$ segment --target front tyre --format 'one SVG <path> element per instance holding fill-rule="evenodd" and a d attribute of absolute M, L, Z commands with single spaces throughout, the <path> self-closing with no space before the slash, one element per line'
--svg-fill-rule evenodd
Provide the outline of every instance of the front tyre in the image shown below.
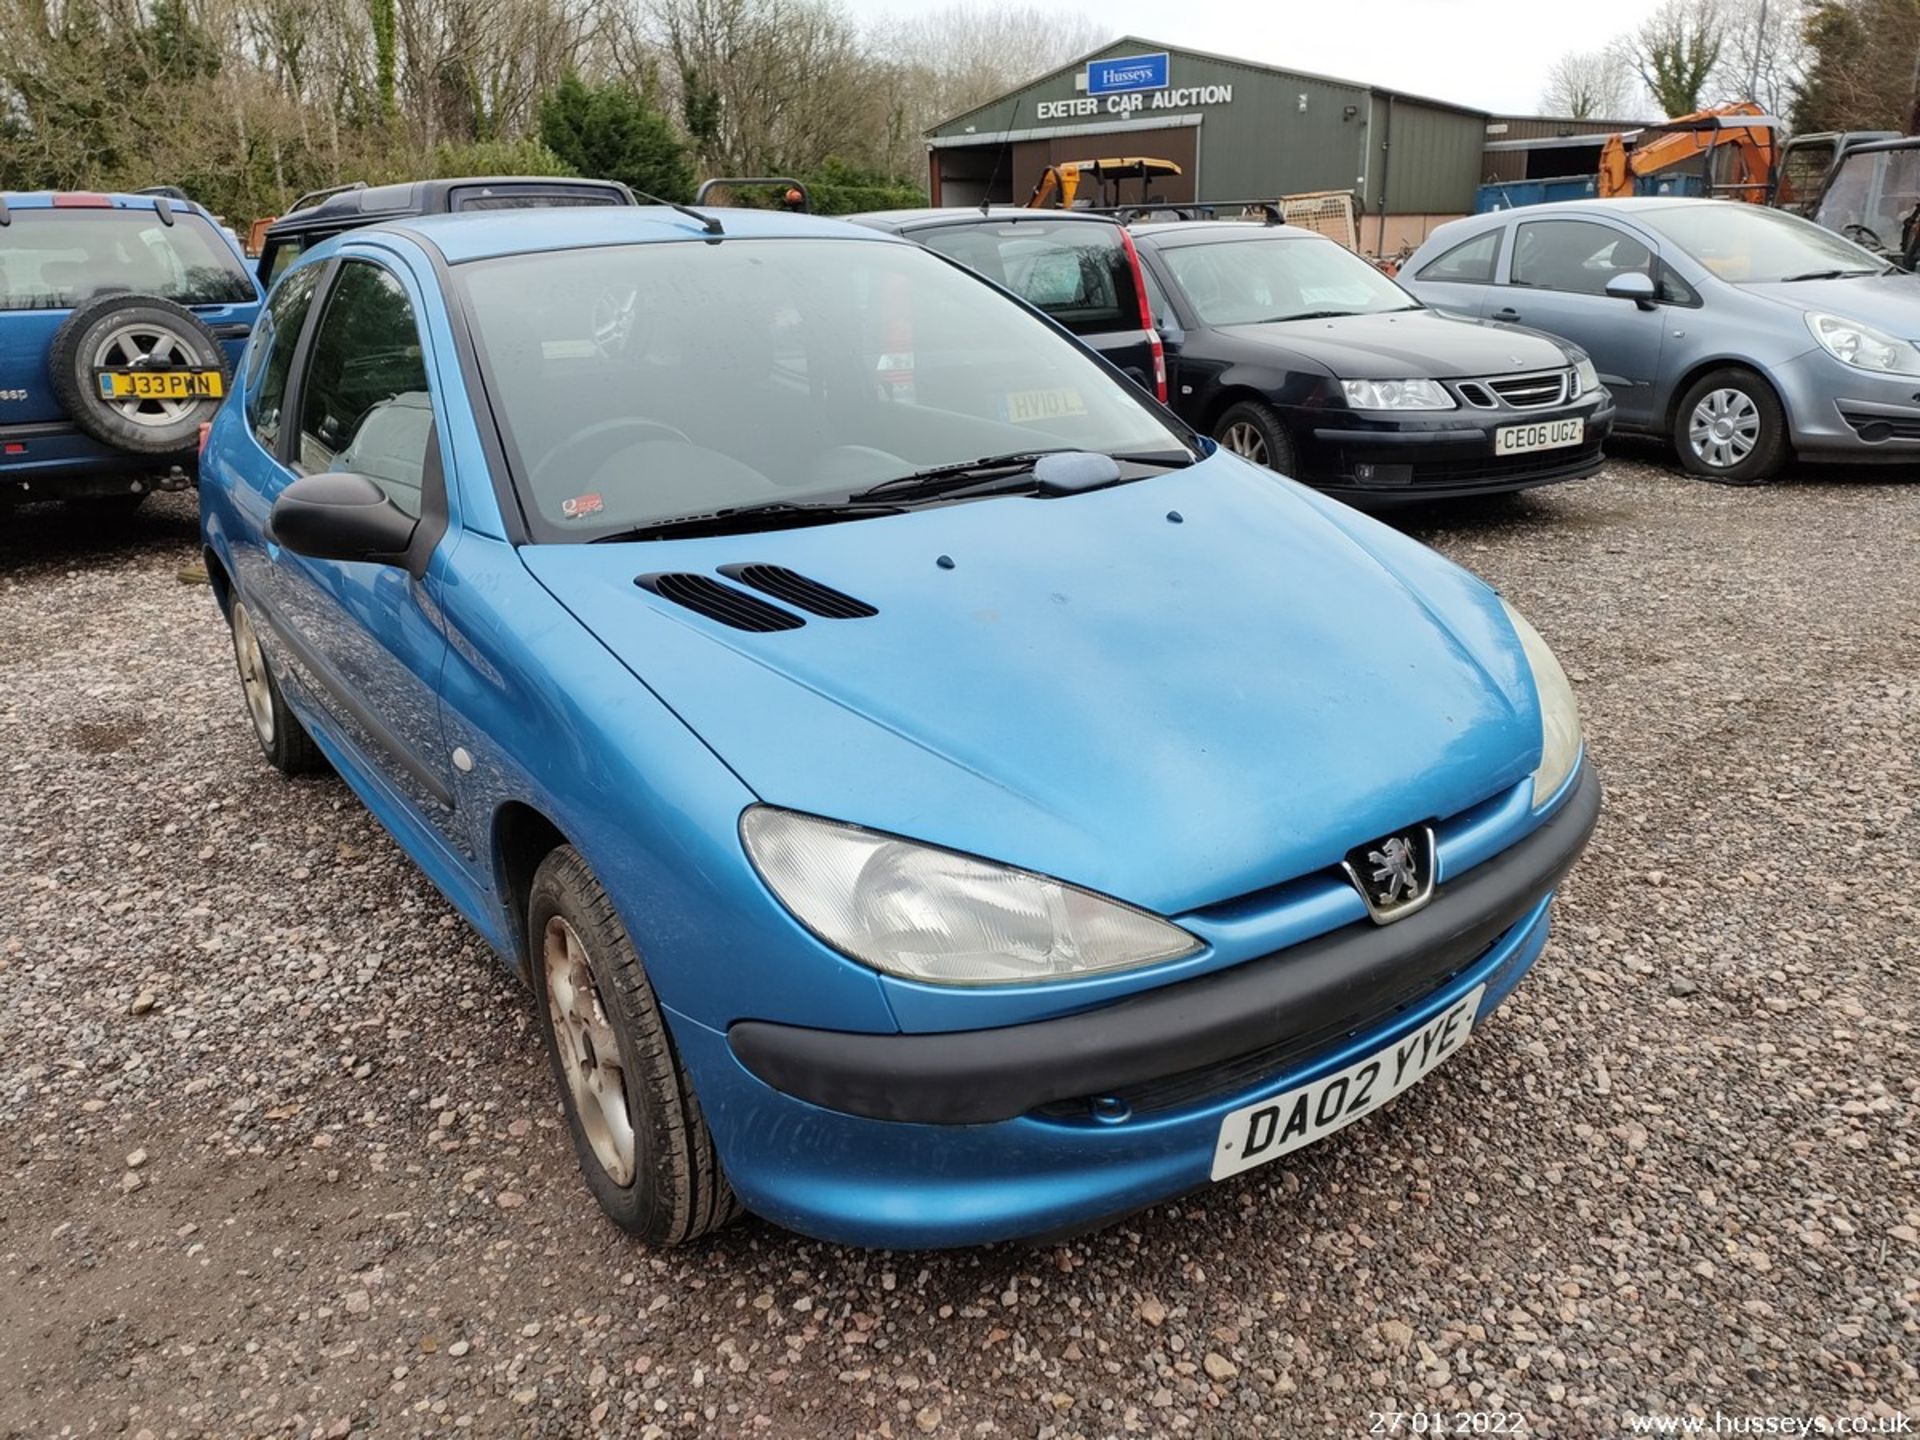
<path fill-rule="evenodd" d="M 291 776 L 316 772 L 326 768 L 326 760 L 302 724 L 290 709 L 266 659 L 246 604 L 234 597 L 228 612 L 236 665 L 250 724 L 268 762 L 283 774 Z"/>
<path fill-rule="evenodd" d="M 533 986 L 577 1158 L 587 1184 L 607 1216 L 628 1232 L 653 1245 L 679 1245 L 717 1230 L 739 1212 L 688 1076 L 679 1059 L 642 964 L 606 892 L 576 850 L 562 845 L 541 862 L 531 887 L 527 919 Z"/>
<path fill-rule="evenodd" d="M 1771 386 L 1755 372 L 1741 367 L 1724 367 L 1702 376 L 1680 399 L 1673 421 L 1673 441 L 1683 468 L 1702 479 L 1726 485 L 1754 485 L 1768 480 L 1778 472 L 1787 455 L 1787 429 L 1783 410 Z"/>
<path fill-rule="evenodd" d="M 1291 437 L 1283 420 L 1273 408 L 1258 400 L 1247 400 L 1236 403 L 1223 412 L 1215 423 L 1213 436 L 1225 449 L 1254 463 L 1291 477 L 1295 472 L 1296 457 Z"/>

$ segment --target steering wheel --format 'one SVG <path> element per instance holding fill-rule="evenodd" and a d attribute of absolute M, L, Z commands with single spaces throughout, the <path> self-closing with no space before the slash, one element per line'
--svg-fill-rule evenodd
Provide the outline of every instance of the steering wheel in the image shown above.
<path fill-rule="evenodd" d="M 589 474 L 622 449 L 649 439 L 672 441 L 692 445 L 692 439 L 680 430 L 664 423 L 631 416 L 620 416 L 594 423 L 573 435 L 545 457 L 532 472 L 531 483 L 537 491 L 549 475 L 563 472 L 568 466 Z"/>
<path fill-rule="evenodd" d="M 1873 229 L 1863 224 L 1849 223 L 1842 226 L 1841 232 L 1844 237 L 1866 245 L 1877 252 L 1886 253 L 1887 248 L 1884 242 Z"/>

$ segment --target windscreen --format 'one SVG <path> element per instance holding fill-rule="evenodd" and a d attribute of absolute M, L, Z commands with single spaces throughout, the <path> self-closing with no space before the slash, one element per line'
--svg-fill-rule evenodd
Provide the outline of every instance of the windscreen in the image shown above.
<path fill-rule="evenodd" d="M 1813 223 L 1776 210 L 1727 200 L 1649 209 L 1634 217 L 1662 234 L 1722 280 L 1737 283 L 1762 283 L 1839 274 L 1866 274 L 1885 269 L 1885 262 L 1853 243 Z"/>
<path fill-rule="evenodd" d="M 538 539 L 581 538 L 740 505 L 830 503 L 883 480 L 983 457 L 1056 449 L 1165 454 L 1185 446 L 1156 410 L 1107 374 L 1079 345 L 969 275 L 915 246 L 877 241 L 805 238 L 647 244 L 528 254 L 465 264 L 457 272 L 480 343 L 489 395 L 513 453 L 513 471 Z"/>
<path fill-rule="evenodd" d="M 194 213 L 175 211 L 175 224 L 163 224 L 154 210 L 91 208 L 14 209 L 10 225 L 0 229 L 0 310 L 69 309 L 106 290 L 159 296 L 183 305 L 249 303 L 257 296 L 243 265 L 208 222 Z"/>
<path fill-rule="evenodd" d="M 914 234 L 912 238 L 1003 285 L 1079 335 L 1142 330 L 1142 310 L 1133 270 L 1117 225 L 1077 222 L 1022 221 L 943 226 Z"/>
<path fill-rule="evenodd" d="M 1920 205 L 1920 147 L 1887 151 L 1856 153 L 1844 158 L 1820 203 L 1816 218 L 1821 225 L 1878 253 L 1897 254 L 1902 250 L 1908 220 Z"/>
<path fill-rule="evenodd" d="M 1420 308 L 1409 294 L 1367 262 L 1331 241 L 1315 237 L 1264 235 L 1256 232 L 1243 239 L 1166 246 L 1162 250 L 1166 263 L 1199 319 L 1210 326 L 1390 312 Z"/>

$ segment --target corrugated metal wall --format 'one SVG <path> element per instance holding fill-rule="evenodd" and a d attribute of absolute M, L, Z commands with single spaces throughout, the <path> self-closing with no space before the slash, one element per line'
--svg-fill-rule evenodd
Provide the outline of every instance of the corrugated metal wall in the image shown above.
<path fill-rule="evenodd" d="M 1074 84 L 1082 63 L 1054 73 L 935 129 L 936 137 L 996 136 L 1039 129 L 1083 128 L 1101 133 L 1097 148 L 1110 155 L 1120 139 L 1134 142 L 1124 153 L 1162 155 L 1166 134 L 1146 129 L 1128 137 L 1126 114 L 1143 121 L 1182 113 L 1200 115 L 1195 186 L 1202 199 L 1252 199 L 1319 190 L 1358 190 L 1369 212 L 1377 200 L 1383 169 L 1388 171 L 1390 205 L 1395 214 L 1464 214 L 1472 209 L 1488 115 L 1403 97 L 1394 99 L 1393 157 L 1389 166 L 1379 148 L 1384 132 L 1386 96 L 1363 85 L 1172 48 L 1136 37 L 1124 37 L 1099 51 L 1095 58 L 1112 58 L 1167 49 L 1170 55 L 1168 103 L 1153 108 L 1152 93 L 1141 95 L 1142 109 L 1115 113 L 1100 96 L 1091 115 L 1042 114 L 1040 106 L 1089 100 Z M 1212 86 L 1231 87 L 1232 99 L 1208 103 L 1203 94 Z M 1037 176 L 1015 176 L 1014 194 L 1025 195 Z"/>
<path fill-rule="evenodd" d="M 1378 209 L 1383 198 L 1388 214 L 1458 214 L 1470 212 L 1481 169 L 1487 119 L 1484 114 L 1450 109 L 1400 95 L 1377 92 L 1372 96 L 1367 196 L 1369 212 Z"/>

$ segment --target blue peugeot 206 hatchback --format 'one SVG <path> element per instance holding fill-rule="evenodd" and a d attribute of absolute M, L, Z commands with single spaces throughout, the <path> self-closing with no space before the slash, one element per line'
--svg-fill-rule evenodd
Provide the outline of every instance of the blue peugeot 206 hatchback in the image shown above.
<path fill-rule="evenodd" d="M 332 764 L 533 992 L 582 1172 L 609 1217 L 652 1243 L 689 1241 L 746 1209 L 800 1232 L 863 1245 L 948 1246 L 1077 1229 L 1275 1160 L 1374 1112 L 1460 1049 L 1543 950 L 1551 898 L 1588 836 L 1600 805 L 1566 677 L 1538 635 L 1486 585 L 1401 535 L 1200 439 L 1046 317 L 937 253 L 861 227 L 761 212 L 644 209 L 430 218 L 360 230 L 314 250 L 280 279 L 206 448 L 201 491 L 205 550 L 258 743 L 282 771 Z"/>

